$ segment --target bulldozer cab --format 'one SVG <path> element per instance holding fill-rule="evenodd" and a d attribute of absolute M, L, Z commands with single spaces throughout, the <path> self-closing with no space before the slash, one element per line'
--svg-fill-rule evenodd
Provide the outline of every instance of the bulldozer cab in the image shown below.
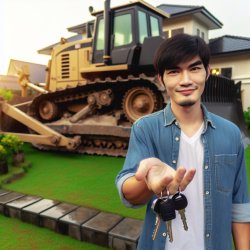
<path fill-rule="evenodd" d="M 143 1 L 137 1 L 110 9 L 109 1 L 106 1 L 104 11 L 102 12 L 93 13 L 96 17 L 95 34 L 93 42 L 93 55 L 92 62 L 93 64 L 102 63 L 109 65 L 128 64 L 129 65 L 140 64 L 152 64 L 152 54 L 150 58 L 150 50 L 147 50 L 147 61 L 145 57 L 142 61 L 142 49 L 147 42 L 149 47 L 149 40 L 157 40 L 162 41 L 162 19 L 166 17 L 167 14 L 146 3 Z"/>

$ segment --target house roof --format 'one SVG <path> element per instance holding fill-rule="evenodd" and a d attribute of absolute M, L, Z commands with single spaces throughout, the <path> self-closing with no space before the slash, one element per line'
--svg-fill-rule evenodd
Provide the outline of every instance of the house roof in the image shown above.
<path fill-rule="evenodd" d="M 156 7 L 170 14 L 171 19 L 184 16 L 191 15 L 195 16 L 196 18 L 207 25 L 210 30 L 215 29 L 221 28 L 223 25 L 220 21 L 209 12 L 205 7 L 201 6 L 180 5 L 179 5 L 163 4 L 160 5 Z"/>
<path fill-rule="evenodd" d="M 88 24 L 94 26 L 95 20 L 93 20 L 77 25 L 67 28 L 68 31 L 71 32 L 79 34 L 87 33 L 87 28 Z"/>
<path fill-rule="evenodd" d="M 44 48 L 40 49 L 36 52 L 40 53 L 38 54 L 51 55 L 51 52 L 53 48 L 59 44 L 59 42 L 55 43 Z M 82 38 L 82 35 L 79 34 L 72 36 L 68 38 L 65 39 L 69 42 L 73 42 L 79 40 L 83 39 Z M 60 38 L 63 39 L 65 38 Z"/>
<path fill-rule="evenodd" d="M 211 53 L 212 56 L 221 55 L 225 55 L 230 54 L 230 55 L 234 54 L 238 53 L 237 54 L 241 53 L 250 52 L 250 38 L 235 36 L 228 35 L 224 35 L 224 36 L 212 39 L 209 40 L 209 45 Z"/>

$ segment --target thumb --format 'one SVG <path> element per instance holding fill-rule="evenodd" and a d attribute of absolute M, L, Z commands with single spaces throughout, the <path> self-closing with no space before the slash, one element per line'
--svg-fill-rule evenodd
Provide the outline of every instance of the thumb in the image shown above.
<path fill-rule="evenodd" d="M 139 166 L 135 175 L 135 178 L 139 181 L 140 181 L 144 180 L 148 173 L 150 166 L 147 161 L 144 160 L 140 162 Z"/>

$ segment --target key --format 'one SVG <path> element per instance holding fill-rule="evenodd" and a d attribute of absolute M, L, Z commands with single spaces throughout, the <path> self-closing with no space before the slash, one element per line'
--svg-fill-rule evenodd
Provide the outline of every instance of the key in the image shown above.
<path fill-rule="evenodd" d="M 159 210 L 160 212 L 159 205 L 161 203 L 162 199 L 158 198 L 160 199 L 155 199 L 152 204 L 151 208 L 156 214 L 156 219 L 154 228 L 152 236 L 152 238 L 154 241 L 158 232 L 161 220 L 160 216 L 159 215 Z"/>
<path fill-rule="evenodd" d="M 159 214 L 156 214 L 156 219 L 153 232 L 152 237 L 152 238 L 154 241 L 158 232 L 161 220 Z"/>
<path fill-rule="evenodd" d="M 162 200 L 159 206 L 160 212 L 160 216 L 163 221 L 166 221 L 167 225 L 167 229 L 170 243 L 171 242 L 173 242 L 172 225 L 172 220 L 176 218 L 175 208 L 173 200 L 168 197 L 168 198 Z"/>
<path fill-rule="evenodd" d="M 187 199 L 185 195 L 179 192 L 177 192 L 172 198 L 172 199 L 174 203 L 175 208 L 178 212 L 180 214 L 184 229 L 186 232 L 188 229 L 188 227 L 185 212 L 185 208 L 187 207 L 188 203 Z"/>

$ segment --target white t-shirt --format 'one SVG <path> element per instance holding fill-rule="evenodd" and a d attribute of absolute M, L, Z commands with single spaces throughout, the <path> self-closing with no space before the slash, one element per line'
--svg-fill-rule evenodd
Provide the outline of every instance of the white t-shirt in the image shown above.
<path fill-rule="evenodd" d="M 181 133 L 180 144 L 178 161 L 177 166 L 182 166 L 187 169 L 193 167 L 196 169 L 196 173 L 192 181 L 183 192 L 187 198 L 188 202 L 188 205 L 185 210 L 186 217 L 187 219 L 188 231 L 185 231 L 179 214 L 176 210 L 176 219 L 172 220 L 173 243 L 171 243 L 168 238 L 166 242 L 165 250 L 204 250 L 204 213 L 203 190 L 203 166 L 204 152 L 203 145 L 200 138 L 203 130 L 204 125 L 203 123 L 199 130 L 191 137 L 186 136 L 182 131 Z"/>

